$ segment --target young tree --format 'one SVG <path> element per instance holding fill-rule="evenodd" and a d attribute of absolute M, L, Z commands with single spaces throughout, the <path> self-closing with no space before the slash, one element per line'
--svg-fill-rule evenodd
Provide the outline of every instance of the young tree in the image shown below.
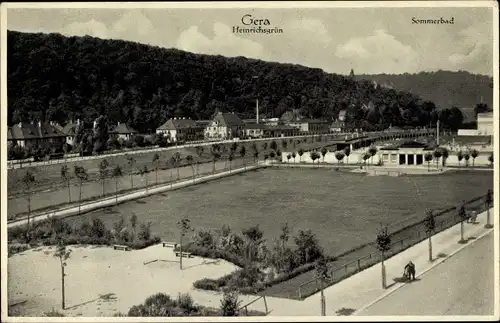
<path fill-rule="evenodd" d="M 101 181 L 102 185 L 102 196 L 106 195 L 105 194 L 105 181 L 108 175 L 108 170 L 109 164 L 107 160 L 103 158 L 99 164 L 99 177 Z"/>
<path fill-rule="evenodd" d="M 294 163 L 295 163 L 296 157 L 296 153 L 294 152 L 292 152 L 292 158 L 294 159 Z"/>
<path fill-rule="evenodd" d="M 266 162 L 269 157 L 268 153 L 267 155 L 266 153 L 264 156 L 264 162 Z"/>
<path fill-rule="evenodd" d="M 325 161 L 325 157 L 328 152 L 328 149 L 325 147 L 324 146 L 321 150 L 321 154 L 323 159 L 323 164 Z"/>
<path fill-rule="evenodd" d="M 27 170 L 24 175 L 22 179 L 23 184 L 27 199 L 28 214 L 27 217 L 27 224 L 26 239 L 28 243 L 30 240 L 30 229 L 31 207 L 32 189 L 36 181 L 35 176 L 31 170 Z"/>
<path fill-rule="evenodd" d="M 244 167 L 246 170 L 246 163 L 245 159 L 246 153 L 246 149 L 245 145 L 242 145 L 240 148 L 240 152 L 239 150 L 240 155 L 243 160 Z"/>
<path fill-rule="evenodd" d="M 131 182 L 131 186 L 132 190 L 134 188 L 133 179 L 133 170 L 135 169 L 135 165 L 136 161 L 133 156 L 128 156 L 127 159 L 127 164 L 129 165 L 130 177 Z"/>
<path fill-rule="evenodd" d="M 137 222 L 137 216 L 133 211 L 132 214 L 130 218 L 130 224 L 132 228 L 134 233 L 134 237 L 136 237 L 137 231 L 136 233 L 137 224 L 138 220 Z"/>
<path fill-rule="evenodd" d="M 363 159 L 365 167 L 366 167 L 367 163 L 367 160 L 371 158 L 371 157 L 370 153 L 367 152 L 363 154 Z"/>
<path fill-rule="evenodd" d="M 335 156 L 338 162 L 339 165 L 340 163 L 343 159 L 345 155 L 344 154 L 342 151 L 339 151 L 335 153 Z"/>
<path fill-rule="evenodd" d="M 457 154 L 457 157 L 459 165 L 459 167 L 462 160 L 464 157 L 463 153 L 461 152 L 463 151 L 459 151 Z"/>
<path fill-rule="evenodd" d="M 373 158 L 376 154 L 378 150 L 377 149 L 375 146 L 371 146 L 368 150 L 369 153 L 371 157 L 371 163 L 373 166 Z"/>
<path fill-rule="evenodd" d="M 194 184 L 195 180 L 195 171 L 193 163 L 194 159 L 192 155 L 188 155 L 187 157 L 186 155 L 186 161 L 188 165 L 192 168 L 193 182 Z"/>
<path fill-rule="evenodd" d="M 312 151 L 309 153 L 310 157 L 311 161 L 312 160 L 314 166 L 314 163 L 317 158 L 317 153 L 315 151 Z"/>
<path fill-rule="evenodd" d="M 433 155 L 430 153 L 426 153 L 424 156 L 425 161 L 428 163 L 428 170 L 430 173 L 430 164 L 433 158 Z"/>
<path fill-rule="evenodd" d="M 287 143 L 286 139 L 284 139 L 281 141 L 281 145 L 283 149 L 286 149 L 288 145 L 288 141 Z"/>
<path fill-rule="evenodd" d="M 154 165 L 155 169 L 155 185 L 158 185 L 158 171 L 160 160 L 160 155 L 157 153 L 156 152 L 153 156 L 152 161 Z"/>
<path fill-rule="evenodd" d="M 459 242 L 460 243 L 465 243 L 466 241 L 464 238 L 464 222 L 467 218 L 467 214 L 464 201 L 462 201 L 462 202 L 457 208 L 457 214 L 461 222 L 460 221 L 461 227 L 461 238 Z"/>
<path fill-rule="evenodd" d="M 216 161 L 221 157 L 220 148 L 218 144 L 213 144 L 211 148 L 212 161 L 213 163 L 213 168 L 212 172 L 215 173 L 216 169 Z"/>
<path fill-rule="evenodd" d="M 270 147 L 271 149 L 276 151 L 278 146 L 275 140 L 272 140 L 270 144 Z"/>
<path fill-rule="evenodd" d="M 71 203 L 71 186 L 70 181 L 71 175 L 70 177 L 69 169 L 67 165 L 62 165 L 61 168 L 61 177 L 63 181 L 67 186 L 68 190 L 68 202 Z"/>
<path fill-rule="evenodd" d="M 59 240 L 54 256 L 59 258 L 61 267 L 61 284 L 62 290 L 61 288 L 62 296 L 62 308 L 64 311 L 65 307 L 65 268 L 67 265 L 67 259 L 69 259 L 70 258 L 71 250 L 66 248 L 66 247 L 65 243 L 62 238 L 59 238 Z"/>
<path fill-rule="evenodd" d="M 475 165 L 475 158 L 478 157 L 478 151 L 474 149 L 472 151 L 471 149 L 470 156 L 472 157 L 473 161 L 473 168 Z"/>
<path fill-rule="evenodd" d="M 389 233 L 388 235 L 388 230 L 387 226 L 383 227 L 381 224 L 381 228 L 377 234 L 376 243 L 377 250 L 381 252 L 382 283 L 382 287 L 385 289 L 387 288 L 386 277 L 386 270 L 384 260 L 385 262 L 385 253 L 389 251 L 391 247 L 391 239 Z"/>
<path fill-rule="evenodd" d="M 84 180 L 85 181 L 88 180 L 88 176 L 87 172 L 83 166 L 74 165 L 74 172 L 75 176 L 79 181 L 79 208 L 78 213 L 80 216 L 81 210 L 82 188 Z"/>
<path fill-rule="evenodd" d="M 145 188 L 146 188 L 146 192 L 148 192 L 149 186 L 149 170 L 147 166 L 148 165 L 144 165 L 143 167 L 139 169 L 139 173 L 142 178 L 144 176 L 146 181 Z"/>
<path fill-rule="evenodd" d="M 180 178 L 180 171 L 179 169 L 182 158 L 179 152 L 176 152 L 171 158 L 171 162 L 174 167 L 176 168 L 177 174 L 177 180 L 181 179 Z"/>
<path fill-rule="evenodd" d="M 330 279 L 327 262 L 324 256 L 320 256 L 315 265 L 316 273 L 316 279 L 319 280 L 320 284 L 321 298 L 320 297 L 321 307 L 321 314 L 322 316 L 326 316 L 326 302 L 324 294 L 324 288 L 326 284 Z"/>
<path fill-rule="evenodd" d="M 183 240 L 184 236 L 189 232 L 195 231 L 191 228 L 190 220 L 186 218 L 185 218 L 178 222 L 177 221 L 177 225 L 180 231 L 180 269 L 182 270 L 182 263 L 183 253 L 182 255 Z"/>
<path fill-rule="evenodd" d="M 289 161 L 292 157 L 292 156 L 289 152 L 286 157 L 287 159 L 288 164 L 289 162 Z"/>
<path fill-rule="evenodd" d="M 439 160 L 440 157 L 441 159 L 442 154 L 440 149 L 438 148 L 436 148 L 433 152 L 433 158 L 435 159 L 436 163 L 436 168 L 438 168 Z"/>
<path fill-rule="evenodd" d="M 485 200 L 484 200 L 487 212 L 487 223 L 485 224 L 485 228 L 492 228 L 493 226 L 490 221 L 490 209 L 493 202 L 493 196 L 491 188 L 490 190 L 489 188 L 485 196 Z"/>
<path fill-rule="evenodd" d="M 274 158 L 276 155 L 277 154 L 273 151 L 272 150 L 269 154 L 270 159 L 271 158 Z"/>
<path fill-rule="evenodd" d="M 425 230 L 428 236 L 429 246 L 429 261 L 433 261 L 432 246 L 432 242 L 431 238 L 433 233 L 434 233 L 436 226 L 434 212 L 431 210 L 426 210 L 425 212 L 426 216 L 424 219 Z"/>
<path fill-rule="evenodd" d="M 493 153 L 491 153 L 488 158 L 489 163 L 490 161 L 490 166 L 492 166 L 493 168 L 494 158 Z"/>
<path fill-rule="evenodd" d="M 123 176 L 123 173 L 121 167 L 118 165 L 117 165 L 113 168 L 112 172 L 112 176 L 115 180 L 115 200 L 116 206 L 118 203 L 118 179 Z"/>
<path fill-rule="evenodd" d="M 197 173 L 199 177 L 199 165 L 204 153 L 204 147 L 202 146 L 196 146 L 196 152 L 198 157 L 196 162 L 197 166 Z"/>
<path fill-rule="evenodd" d="M 231 173 L 232 166 L 232 162 L 234 159 L 234 153 L 235 152 L 231 151 L 228 156 L 229 164 L 229 170 Z"/>
<path fill-rule="evenodd" d="M 300 148 L 298 151 L 299 158 L 299 162 L 301 162 L 302 155 L 304 154 L 304 149 Z"/>
<path fill-rule="evenodd" d="M 347 146 L 343 149 L 345 150 L 343 150 L 347 160 L 347 163 L 349 163 L 348 159 L 351 152 L 351 150 L 349 146 Z"/>
<path fill-rule="evenodd" d="M 466 167 L 468 167 L 469 163 L 470 155 L 467 153 L 465 153 L 463 157 L 464 157 Z"/>
<path fill-rule="evenodd" d="M 446 165 L 446 162 L 449 157 L 449 153 L 448 149 L 447 149 L 443 147 L 441 149 L 442 166 L 443 167 L 447 166 Z"/>

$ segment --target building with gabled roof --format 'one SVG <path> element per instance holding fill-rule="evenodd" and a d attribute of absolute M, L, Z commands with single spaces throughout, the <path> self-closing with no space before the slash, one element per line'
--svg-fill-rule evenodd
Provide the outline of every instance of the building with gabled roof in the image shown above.
<path fill-rule="evenodd" d="M 175 117 L 168 120 L 162 125 L 156 129 L 156 133 L 159 134 L 165 135 L 169 138 L 170 142 L 185 142 L 189 141 L 202 140 L 204 137 L 204 127 L 198 123 L 191 119 L 187 118 L 177 118 Z"/>
<path fill-rule="evenodd" d="M 138 134 L 138 132 L 134 129 L 126 124 L 118 122 L 116 126 L 110 131 L 109 132 L 110 136 L 111 136 L 117 139 L 131 140 L 134 136 Z"/>
<path fill-rule="evenodd" d="M 55 126 L 53 122 L 40 122 L 32 123 L 20 122 L 9 128 L 7 135 L 8 142 L 12 145 L 15 144 L 21 147 L 28 147 L 28 148 L 37 146 L 42 147 L 53 147 L 60 148 L 66 139 L 66 134 Z"/>
<path fill-rule="evenodd" d="M 204 133 L 206 139 L 225 139 L 238 138 L 243 135 L 244 123 L 238 116 L 233 113 L 226 113 L 218 112 L 214 117 L 212 121 L 206 126 Z"/>

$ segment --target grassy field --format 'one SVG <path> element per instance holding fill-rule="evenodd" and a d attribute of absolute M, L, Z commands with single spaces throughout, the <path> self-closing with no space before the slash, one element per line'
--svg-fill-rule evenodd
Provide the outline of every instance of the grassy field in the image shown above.
<path fill-rule="evenodd" d="M 8 169 L 8 193 L 9 197 L 24 195 L 24 187 L 20 183 L 25 173 L 29 169 L 34 173 L 36 180 L 34 191 L 41 192 L 49 190 L 54 190 L 64 185 L 61 179 L 61 164 L 56 164 L 30 168 L 14 169 Z M 186 165 L 185 157 L 189 155 L 193 156 L 194 161 L 205 162 L 210 162 L 212 159 L 210 152 L 211 146 L 203 146 L 204 150 L 203 154 L 199 157 L 194 147 L 167 150 L 158 153 L 160 157 L 159 166 L 163 169 L 173 168 L 169 162 L 171 158 L 176 152 L 180 153 L 182 159 L 181 164 Z M 137 173 L 137 169 L 146 166 L 151 170 L 155 167 L 152 162 L 153 157 L 156 152 L 149 152 L 145 152 L 132 155 L 136 161 L 135 165 L 131 168 L 127 163 L 127 154 L 116 156 L 106 158 L 111 166 L 120 165 L 125 175 L 131 172 Z M 74 165 L 83 166 L 87 171 L 89 175 L 89 180 L 94 181 L 99 180 L 99 164 L 102 159 L 94 159 L 83 161 L 65 163 L 72 174 Z M 288 144 L 288 149 L 292 148 L 296 150 L 302 148 L 306 150 L 327 142 L 318 142 L 309 138 L 299 138 L 297 139 L 286 139 Z M 243 143 L 238 143 L 238 150 L 235 154 L 235 159 L 240 159 L 239 149 L 243 144 L 246 148 L 246 158 L 252 161 L 253 157 L 252 141 Z M 259 153 L 259 158 L 263 159 L 264 155 L 269 153 L 271 150 L 269 146 L 272 140 L 257 142 Z M 227 159 L 231 144 L 225 144 L 227 152 L 222 154 L 221 159 Z M 282 143 L 283 139 L 275 138 L 277 144 L 279 149 L 283 150 Z M 268 147 L 264 149 L 265 142 Z"/>
<path fill-rule="evenodd" d="M 493 179 L 491 172 L 460 172 L 435 176 L 404 176 L 400 177 L 370 176 L 340 172 L 328 169 L 266 169 L 237 175 L 216 181 L 138 200 L 127 202 L 111 209 L 94 211 L 79 217 L 67 218 L 70 223 L 79 223 L 97 215 L 110 227 L 121 215 L 128 219 L 134 212 L 141 222 L 151 221 L 153 234 L 167 240 L 178 240 L 177 220 L 187 216 L 195 229 L 219 229 L 225 224 L 238 232 L 258 223 L 263 230 L 268 241 L 276 237 L 282 224 L 288 222 L 294 235 L 299 230 L 311 229 L 316 235 L 327 253 L 333 256 L 374 239 L 380 223 L 391 224 L 394 229 L 421 219 L 425 208 L 440 210 L 457 205 L 459 201 L 483 194 L 492 187 Z"/>

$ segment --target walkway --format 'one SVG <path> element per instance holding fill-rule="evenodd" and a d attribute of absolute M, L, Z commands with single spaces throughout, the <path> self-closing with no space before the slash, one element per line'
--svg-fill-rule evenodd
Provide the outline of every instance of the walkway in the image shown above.
<path fill-rule="evenodd" d="M 31 223 L 46 219 L 51 216 L 56 217 L 65 217 L 91 211 L 97 209 L 115 205 L 122 202 L 142 198 L 147 196 L 204 182 L 260 168 L 265 166 L 265 162 L 260 161 L 257 165 L 248 166 L 234 169 L 218 173 L 194 178 L 190 178 L 174 183 L 159 185 L 153 188 L 151 187 L 147 189 L 139 189 L 132 192 L 104 198 L 89 202 L 83 203 L 80 206 L 76 203 L 66 207 L 37 214 L 32 216 L 30 221 Z M 24 218 L 8 221 L 8 228 L 17 226 L 27 224 L 27 217 Z"/>
<path fill-rule="evenodd" d="M 424 315 L 492 315 L 494 311 L 494 239 L 492 231 L 490 233 L 461 251 L 439 266 L 422 275 L 421 280 L 404 286 L 387 297 L 381 300 L 360 313 L 361 316 L 380 315 Z"/>
<path fill-rule="evenodd" d="M 477 224 L 465 224 L 465 237 L 470 239 L 468 244 L 457 244 L 460 237 L 460 224 L 454 226 L 437 234 L 432 238 L 434 257 L 439 254 L 447 256 L 435 259 L 431 264 L 428 259 L 428 239 L 394 256 L 386 261 L 387 279 L 388 284 L 392 284 L 388 289 L 384 290 L 381 285 L 381 270 L 380 263 L 332 286 L 325 290 L 327 316 L 356 314 L 363 311 L 377 300 L 385 297 L 406 284 L 393 282 L 394 278 L 401 277 L 404 266 L 411 260 L 415 263 L 417 270 L 417 276 L 422 274 L 445 261 L 462 249 L 467 248 L 474 243 L 473 238 L 478 239 L 493 231 L 493 229 L 485 229 L 484 225 L 486 221 L 486 211 L 478 215 Z M 307 298 L 303 301 L 266 297 L 269 308 L 272 316 L 320 316 L 320 292 Z M 422 276 L 421 280 L 414 283 L 418 285 L 425 285 L 429 288 L 433 287 L 434 282 Z M 419 312 L 419 315 L 433 314 L 424 312 Z M 495 218 L 492 208 L 491 213 L 491 219 Z M 262 310 L 260 303 L 255 309 Z M 439 284 L 443 287 L 443 281 Z"/>

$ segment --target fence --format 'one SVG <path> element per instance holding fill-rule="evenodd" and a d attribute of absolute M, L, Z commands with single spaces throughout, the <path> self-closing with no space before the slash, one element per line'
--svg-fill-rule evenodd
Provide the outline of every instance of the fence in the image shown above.
<path fill-rule="evenodd" d="M 391 250 L 385 254 L 385 260 L 428 238 L 425 228 L 424 220 L 419 221 L 396 230 L 391 233 L 391 238 L 403 236 L 391 242 Z M 376 251 L 372 251 L 365 255 L 335 268 L 330 269 L 330 280 L 325 288 L 338 282 L 350 276 L 376 264 L 380 261 L 380 253 Z M 463 221 L 456 214 L 456 207 L 451 207 L 435 213 L 436 229 L 435 227 L 434 235 L 449 228 Z M 319 281 L 315 278 L 300 285 L 297 290 L 297 297 L 301 299 L 320 291 L 320 286 Z M 472 211 L 483 212 L 486 208 L 484 201 L 484 194 L 466 202 L 466 211 Z M 368 243 L 336 257 L 337 259 L 354 253 L 364 248 L 376 249 L 375 243 Z M 417 230 L 411 230 L 417 228 Z"/>
<path fill-rule="evenodd" d="M 260 296 L 252 301 L 240 307 L 238 310 L 239 313 L 244 312 L 245 317 L 246 316 L 249 316 L 248 307 L 249 306 L 254 303 L 261 299 L 263 299 L 264 304 L 265 308 L 265 315 L 269 314 L 268 308 L 267 301 L 265 296 Z"/>

